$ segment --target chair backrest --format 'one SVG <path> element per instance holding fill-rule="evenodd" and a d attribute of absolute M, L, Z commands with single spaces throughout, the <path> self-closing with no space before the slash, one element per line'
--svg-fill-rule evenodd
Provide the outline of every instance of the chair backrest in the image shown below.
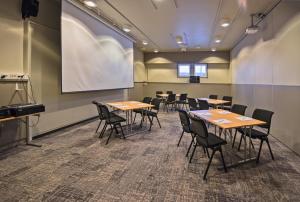
<path fill-rule="evenodd" d="M 98 113 L 100 119 L 103 120 L 104 118 L 100 108 L 101 105 L 104 105 L 96 101 L 92 101 L 92 104 L 96 105 Z"/>
<path fill-rule="evenodd" d="M 191 126 L 190 119 L 188 113 L 184 110 L 182 110 L 178 109 L 180 119 L 181 123 L 181 124 L 183 128 L 186 127 L 190 129 L 190 124 Z"/>
<path fill-rule="evenodd" d="M 154 109 L 158 111 L 159 111 L 161 100 L 162 99 L 157 98 L 153 98 L 151 102 L 152 106 L 153 105 L 155 106 L 151 109 Z"/>
<path fill-rule="evenodd" d="M 230 102 L 223 104 L 226 106 L 231 106 L 232 104 L 232 96 L 223 96 L 222 100 L 228 101 Z"/>
<path fill-rule="evenodd" d="M 176 94 L 169 94 L 167 100 L 167 102 L 172 102 L 176 100 Z"/>
<path fill-rule="evenodd" d="M 207 101 L 208 100 L 203 100 L 199 99 L 198 101 L 200 110 L 208 110 L 209 109 L 209 105 Z"/>
<path fill-rule="evenodd" d="M 185 101 L 187 98 L 187 94 L 186 93 L 184 94 L 180 94 L 179 100 L 181 101 Z"/>
<path fill-rule="evenodd" d="M 232 105 L 232 106 L 230 111 L 237 114 L 241 115 L 245 115 L 245 113 L 247 106 L 243 105 L 236 104 Z"/>
<path fill-rule="evenodd" d="M 106 105 L 99 105 L 100 111 L 103 117 L 103 119 L 108 120 L 110 120 L 110 113 Z"/>
<path fill-rule="evenodd" d="M 144 97 L 143 101 L 141 102 L 145 103 L 150 104 L 152 99 L 151 97 Z"/>
<path fill-rule="evenodd" d="M 255 109 L 253 113 L 252 118 L 260 120 L 265 122 L 267 123 L 263 125 L 259 125 L 259 127 L 264 128 L 268 130 L 268 134 L 270 131 L 272 117 L 274 113 L 274 112 L 263 109 Z"/>
<path fill-rule="evenodd" d="M 170 95 L 171 94 L 173 94 L 173 91 L 167 91 L 166 93 Z"/>
<path fill-rule="evenodd" d="M 194 117 L 190 117 L 191 121 L 191 130 L 194 135 L 195 133 L 196 138 L 198 142 L 208 141 L 208 132 L 205 122 L 202 120 Z"/>
<path fill-rule="evenodd" d="M 156 95 L 159 94 L 163 94 L 163 91 L 156 91 Z"/>
<path fill-rule="evenodd" d="M 209 99 L 218 99 L 218 95 L 209 95 Z"/>
<path fill-rule="evenodd" d="M 188 98 L 188 102 L 190 110 L 191 108 L 194 109 L 198 109 L 198 104 L 195 98 Z"/>

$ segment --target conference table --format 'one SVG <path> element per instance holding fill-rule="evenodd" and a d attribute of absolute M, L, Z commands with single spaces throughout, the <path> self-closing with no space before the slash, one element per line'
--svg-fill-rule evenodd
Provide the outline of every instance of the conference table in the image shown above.
<path fill-rule="evenodd" d="M 223 100 L 217 99 L 203 98 L 197 98 L 197 100 L 205 100 L 209 103 L 208 104 L 212 105 L 216 108 L 220 105 L 222 106 L 223 105 L 230 102 L 230 101 Z"/>
<path fill-rule="evenodd" d="M 133 118 L 132 111 L 138 109 L 145 109 L 150 110 L 154 105 L 149 104 L 137 101 L 120 101 L 118 102 L 114 102 L 106 103 L 106 104 L 114 109 L 120 110 L 125 112 L 126 118 L 127 134 L 131 133 L 132 132 Z"/>
<path fill-rule="evenodd" d="M 231 131 L 232 129 L 241 128 L 245 131 L 248 129 L 251 129 L 255 126 L 260 125 L 266 124 L 267 123 L 256 119 L 255 119 L 237 114 L 226 110 L 217 109 L 213 109 L 209 110 L 205 110 L 189 111 L 190 115 L 194 116 L 203 120 L 220 128 L 220 137 L 223 131 L 226 137 L 226 130 L 230 130 L 231 137 L 230 139 L 232 144 L 232 136 Z M 252 155 L 251 138 L 251 130 L 250 131 L 248 141 L 249 141 L 247 150 L 247 138 L 244 138 L 244 155 L 243 159 L 237 162 L 228 165 L 228 167 L 234 167 L 244 163 L 251 162 L 256 159 L 256 155 L 255 157 L 251 156 Z"/>

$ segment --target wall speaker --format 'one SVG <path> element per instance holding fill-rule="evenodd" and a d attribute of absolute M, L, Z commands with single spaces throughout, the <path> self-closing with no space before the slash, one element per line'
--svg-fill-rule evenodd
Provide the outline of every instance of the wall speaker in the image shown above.
<path fill-rule="evenodd" d="M 31 17 L 31 16 L 36 17 L 37 17 L 39 9 L 39 1 L 37 0 L 22 0 L 22 17 L 23 19 Z"/>

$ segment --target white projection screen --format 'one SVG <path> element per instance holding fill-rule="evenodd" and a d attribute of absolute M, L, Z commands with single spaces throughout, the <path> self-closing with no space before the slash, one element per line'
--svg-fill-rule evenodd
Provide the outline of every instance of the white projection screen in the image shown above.
<path fill-rule="evenodd" d="M 127 88 L 132 88 L 134 84 L 133 83 L 133 43 L 131 40 L 117 32 L 106 25 L 99 20 L 78 8 L 66 0 L 62 0 L 61 30 L 62 56 L 62 93 L 103 90 Z"/>

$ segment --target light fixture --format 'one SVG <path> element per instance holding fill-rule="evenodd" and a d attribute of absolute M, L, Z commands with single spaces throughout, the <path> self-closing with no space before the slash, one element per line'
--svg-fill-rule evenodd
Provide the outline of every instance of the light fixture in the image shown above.
<path fill-rule="evenodd" d="M 154 53 L 158 53 L 160 51 L 158 49 L 154 49 Z"/>
<path fill-rule="evenodd" d="M 217 39 L 216 38 L 215 43 L 221 43 L 221 39 Z"/>
<path fill-rule="evenodd" d="M 183 37 L 179 35 L 177 36 L 176 37 L 176 43 L 179 44 L 184 44 L 183 39 Z"/>
<path fill-rule="evenodd" d="M 123 31 L 128 33 L 129 32 L 131 31 L 131 26 L 129 25 L 124 25 L 122 29 L 123 29 Z"/>
<path fill-rule="evenodd" d="M 146 41 L 141 42 L 144 44 L 142 45 L 148 45 L 148 42 Z"/>
<path fill-rule="evenodd" d="M 256 25 L 254 25 L 254 19 L 253 19 L 256 15 L 255 14 L 251 14 L 251 24 L 248 28 L 247 26 L 246 33 L 247 34 L 254 34 L 258 32 L 259 31 L 259 27 Z"/>
<path fill-rule="evenodd" d="M 211 51 L 214 52 L 216 51 L 216 48 L 212 48 Z"/>
<path fill-rule="evenodd" d="M 97 4 L 92 0 L 84 0 L 84 4 L 89 7 L 94 7 L 92 8 L 97 7 Z"/>
<path fill-rule="evenodd" d="M 227 18 L 223 18 L 221 21 L 221 26 L 225 28 L 229 26 L 230 26 L 230 20 Z"/>

